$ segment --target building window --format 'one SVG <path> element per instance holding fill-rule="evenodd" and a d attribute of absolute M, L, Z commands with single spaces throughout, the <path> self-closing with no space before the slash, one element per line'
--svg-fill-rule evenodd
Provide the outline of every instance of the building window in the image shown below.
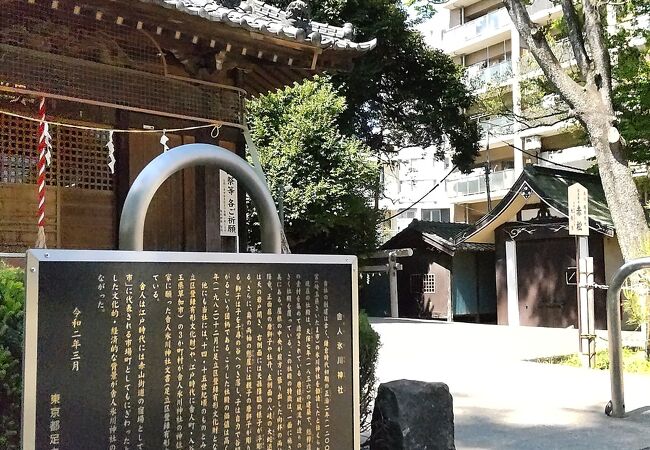
<path fill-rule="evenodd" d="M 450 209 L 422 209 L 421 220 L 427 221 L 442 222 L 450 222 Z"/>
<path fill-rule="evenodd" d="M 412 274 L 410 278 L 411 293 L 435 293 L 436 283 L 435 274 Z"/>
<path fill-rule="evenodd" d="M 404 218 L 409 219 L 414 219 L 416 216 L 416 209 L 412 208 L 407 210 L 402 214 L 403 219 Z"/>

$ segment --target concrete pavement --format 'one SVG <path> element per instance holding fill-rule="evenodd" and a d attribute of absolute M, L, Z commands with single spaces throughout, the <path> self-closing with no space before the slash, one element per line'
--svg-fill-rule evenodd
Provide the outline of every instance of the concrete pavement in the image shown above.
<path fill-rule="evenodd" d="M 380 333 L 382 341 L 377 377 L 382 382 L 403 378 L 447 383 L 453 396 L 456 430 L 457 449 L 639 449 L 650 447 L 650 376 L 625 375 L 626 407 L 631 412 L 626 419 L 613 419 L 604 415 L 604 408 L 610 397 L 608 372 L 529 362 L 523 360 L 546 356 L 577 352 L 577 330 L 494 326 L 397 319 L 371 319 L 372 326 Z"/>

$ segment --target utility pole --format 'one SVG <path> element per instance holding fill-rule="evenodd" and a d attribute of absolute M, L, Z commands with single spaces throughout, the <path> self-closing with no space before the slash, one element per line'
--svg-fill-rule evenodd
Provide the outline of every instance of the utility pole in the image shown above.
<path fill-rule="evenodd" d="M 487 198 L 487 208 L 488 214 L 492 209 L 491 194 L 490 179 L 490 175 L 491 171 L 490 166 L 489 149 L 490 151 L 489 133 L 489 129 L 486 133 L 486 161 L 484 165 L 485 171 L 486 188 Z M 479 127 L 480 125 L 480 118 L 479 120 Z"/>
<path fill-rule="evenodd" d="M 491 174 L 489 159 L 486 161 L 484 165 L 485 171 L 486 189 L 487 197 L 487 206 L 488 212 L 491 212 L 492 208 L 491 198 L 490 177 L 490 172 Z"/>
<path fill-rule="evenodd" d="M 285 192 L 284 185 L 280 183 L 280 194 L 278 200 L 279 217 L 282 225 L 282 229 L 284 230 L 285 221 L 284 212 L 284 198 Z"/>

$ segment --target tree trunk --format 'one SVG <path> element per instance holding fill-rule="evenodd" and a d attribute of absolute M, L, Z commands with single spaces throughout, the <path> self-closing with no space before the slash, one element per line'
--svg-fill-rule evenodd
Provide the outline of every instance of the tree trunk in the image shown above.
<path fill-rule="evenodd" d="M 582 79 L 580 84 L 571 78 L 553 53 L 541 29 L 531 21 L 524 0 L 504 0 L 505 5 L 516 28 L 547 78 L 573 110 L 574 114 L 587 129 L 591 145 L 595 148 L 601 181 L 623 256 L 626 261 L 642 256 L 641 243 L 647 238 L 648 228 L 635 184 L 623 153 L 622 143 L 615 123 L 616 119 L 612 101 L 611 63 L 595 0 L 583 0 L 584 27 L 580 25 L 571 2 L 563 2 L 569 28 L 569 38 L 579 63 Z M 591 51 L 591 60 L 585 56 L 585 39 Z"/>
<path fill-rule="evenodd" d="M 645 326 L 645 357 L 647 361 L 650 361 L 650 321 L 646 321 Z"/>
<path fill-rule="evenodd" d="M 647 237 L 648 229 L 644 212 L 638 197 L 638 192 L 632 176 L 622 153 L 622 147 L 620 139 L 610 144 L 608 136 L 613 125 L 606 118 L 611 116 L 596 111 L 593 115 L 586 116 L 584 120 L 589 136 L 591 145 L 595 148 L 601 181 L 615 229 L 621 251 L 626 261 L 642 256 L 642 242 Z"/>

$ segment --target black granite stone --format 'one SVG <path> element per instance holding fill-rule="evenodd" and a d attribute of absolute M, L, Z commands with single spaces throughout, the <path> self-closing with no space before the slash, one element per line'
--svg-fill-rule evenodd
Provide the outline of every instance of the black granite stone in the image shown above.
<path fill-rule="evenodd" d="M 335 449 L 352 449 L 355 435 L 352 282 L 350 264 L 111 262 L 50 262 L 39 263 L 38 317 L 28 312 L 27 321 L 38 321 L 37 376 L 36 397 L 36 449 L 115 449 L 213 448 L 257 448 L 282 441 L 284 449 L 312 446 Z M 133 351 L 126 352 L 126 340 Z"/>
<path fill-rule="evenodd" d="M 379 387 L 372 417 L 372 432 L 370 442 L 370 450 L 455 450 L 454 432 L 453 400 L 447 385 L 443 383 L 432 383 L 409 380 L 399 380 L 381 384 Z"/>

